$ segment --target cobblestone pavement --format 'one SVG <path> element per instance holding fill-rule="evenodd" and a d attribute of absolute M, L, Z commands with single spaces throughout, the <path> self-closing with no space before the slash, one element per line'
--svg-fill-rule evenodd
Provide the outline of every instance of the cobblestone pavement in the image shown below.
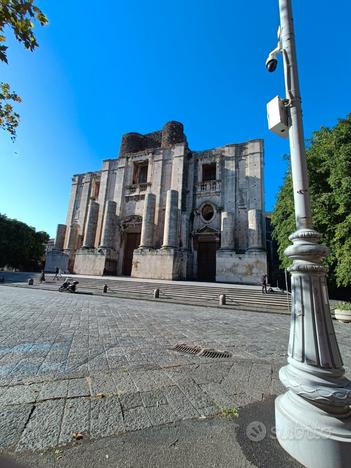
<path fill-rule="evenodd" d="M 42 450 L 62 447 L 74 440 L 74 433 L 81 433 L 84 439 L 96 440 L 105 437 L 192 418 L 206 418 L 265 399 L 284 390 L 277 379 L 277 370 L 285 362 L 288 337 L 289 318 L 285 316 L 244 312 L 101 297 L 65 294 L 0 286 L 0 449 L 5 453 Z M 178 343 L 194 344 L 231 352 L 233 357 L 226 359 L 214 359 L 178 353 L 171 349 Z M 347 370 L 351 363 L 350 337 L 351 326 L 334 322 Z"/>

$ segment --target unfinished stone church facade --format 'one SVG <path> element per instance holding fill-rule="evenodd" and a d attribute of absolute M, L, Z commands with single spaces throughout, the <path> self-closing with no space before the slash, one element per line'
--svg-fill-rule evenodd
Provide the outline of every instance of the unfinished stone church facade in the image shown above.
<path fill-rule="evenodd" d="M 53 271 L 57 267 L 73 273 L 97 275 L 129 275 L 133 277 L 175 280 L 201 280 L 238 283 L 257 284 L 267 269 L 264 235 L 263 202 L 263 140 L 253 140 L 239 144 L 231 144 L 205 151 L 193 151 L 189 149 L 182 124 L 174 121 L 166 124 L 162 130 L 147 134 L 129 133 L 122 137 L 119 158 L 104 160 L 102 170 L 73 176 L 71 193 L 66 224 L 58 225 L 55 247 L 47 256 L 46 270 Z"/>

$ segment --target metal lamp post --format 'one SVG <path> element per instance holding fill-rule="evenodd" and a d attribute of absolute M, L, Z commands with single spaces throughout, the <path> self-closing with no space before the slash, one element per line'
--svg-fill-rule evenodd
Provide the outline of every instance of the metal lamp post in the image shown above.
<path fill-rule="evenodd" d="M 276 430 L 278 441 L 286 451 L 306 467 L 333 468 L 351 466 L 351 382 L 345 378 L 343 364 L 331 319 L 326 278 L 326 269 L 321 263 L 328 253 L 328 248 L 319 244 L 320 234 L 312 228 L 308 179 L 304 142 L 301 106 L 298 78 L 291 0 L 279 0 L 280 22 L 279 45 L 270 55 L 266 63 L 269 72 L 276 69 L 276 55 L 279 51 L 283 55 L 286 92 L 286 99 L 284 103 L 287 108 L 296 224 L 296 230 L 289 238 L 293 244 L 286 249 L 285 254 L 294 261 L 289 269 L 292 279 L 292 311 L 287 365 L 280 369 L 279 376 L 288 392 L 276 398 L 275 407 Z"/>

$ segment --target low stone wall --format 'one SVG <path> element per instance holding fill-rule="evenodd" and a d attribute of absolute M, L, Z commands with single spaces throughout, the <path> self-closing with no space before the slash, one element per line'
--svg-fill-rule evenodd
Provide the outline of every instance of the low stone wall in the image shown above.
<path fill-rule="evenodd" d="M 116 254 L 109 249 L 81 249 L 77 250 L 74 265 L 74 273 L 80 274 L 99 275 L 112 275 L 116 274 L 117 268 L 117 258 Z"/>
<path fill-rule="evenodd" d="M 187 257 L 187 253 L 176 249 L 167 248 L 161 249 L 151 249 L 142 248 L 134 250 L 133 256 L 132 277 L 139 278 L 161 279 L 172 280 L 177 280 L 186 279 Z"/>
<path fill-rule="evenodd" d="M 260 284 L 261 282 L 262 275 L 267 273 L 267 261 L 266 252 L 255 251 L 238 254 L 233 251 L 228 250 L 218 250 L 216 258 L 216 281 L 221 282 L 245 284 Z"/>
<path fill-rule="evenodd" d="M 49 272 L 55 273 L 57 267 L 58 268 L 63 272 L 68 272 L 69 255 L 59 250 L 54 249 L 47 254 L 45 265 L 45 272 Z"/>

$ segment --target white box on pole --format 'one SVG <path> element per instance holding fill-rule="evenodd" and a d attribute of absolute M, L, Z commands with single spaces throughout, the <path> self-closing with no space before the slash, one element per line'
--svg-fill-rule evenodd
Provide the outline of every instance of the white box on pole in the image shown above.
<path fill-rule="evenodd" d="M 287 110 L 279 96 L 277 96 L 267 103 L 267 112 L 268 126 L 269 130 L 278 135 L 284 138 L 288 138 L 289 129 L 288 122 L 288 115 Z"/>

